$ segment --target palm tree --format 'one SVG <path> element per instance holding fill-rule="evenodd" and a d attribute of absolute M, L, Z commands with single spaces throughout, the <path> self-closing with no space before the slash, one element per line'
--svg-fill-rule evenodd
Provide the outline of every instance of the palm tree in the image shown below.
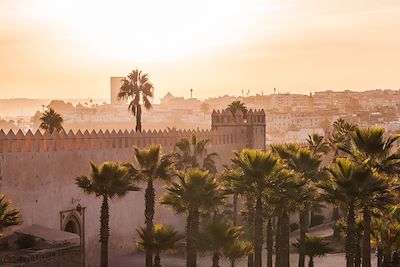
<path fill-rule="evenodd" d="M 299 204 L 298 204 L 302 194 L 299 194 L 302 190 L 305 180 L 297 175 L 295 172 L 283 169 L 273 181 L 271 188 L 273 189 L 265 191 L 268 196 L 265 201 L 271 205 L 277 218 L 276 229 L 276 257 L 275 266 L 284 267 L 289 267 L 289 230 L 290 226 L 289 217 L 289 212 L 295 211 Z M 267 263 L 271 261 L 271 253 L 269 253 Z"/>
<path fill-rule="evenodd" d="M 314 258 L 317 257 L 322 257 L 324 256 L 331 251 L 331 247 L 330 249 L 329 244 L 324 237 L 313 236 L 311 235 L 306 235 L 305 238 L 305 252 L 308 257 L 309 255 L 309 267 L 314 267 Z M 293 244 L 296 248 L 299 248 L 299 241 L 296 241 L 298 242 Z"/>
<path fill-rule="evenodd" d="M 63 130 L 62 123 L 63 123 L 63 119 L 61 115 L 57 113 L 54 109 L 50 108 L 48 109 L 50 110 L 45 111 L 40 118 L 41 124 L 40 123 L 40 128 L 44 130 L 48 130 L 51 135 L 55 130 L 58 132 L 62 130 Z"/>
<path fill-rule="evenodd" d="M 155 194 L 154 181 L 159 180 L 166 181 L 168 182 L 175 174 L 175 157 L 173 153 L 162 154 L 160 145 L 153 145 L 146 149 L 139 149 L 135 147 L 133 148 L 134 158 L 132 165 L 129 165 L 131 171 L 134 179 L 147 183 L 147 187 L 145 193 L 145 221 L 147 229 L 147 235 L 151 235 L 153 231 L 153 219 L 155 211 Z M 146 267 L 152 267 L 152 260 L 153 256 L 150 246 L 146 251 Z"/>
<path fill-rule="evenodd" d="M 383 128 L 375 127 L 376 128 L 356 129 L 351 135 L 354 146 L 350 149 L 341 149 L 349 154 L 358 162 L 366 164 L 373 168 L 376 168 L 378 171 L 387 175 L 400 174 L 400 148 L 393 152 L 395 143 L 400 138 L 400 134 L 392 135 L 386 138 L 385 137 L 385 131 Z"/>
<path fill-rule="evenodd" d="M 7 200 L 6 199 L 4 194 L 0 193 L 0 238 L 2 235 L 4 230 L 9 227 L 12 226 L 18 225 L 22 223 L 21 217 L 21 213 L 19 209 L 13 208 L 11 202 Z"/>
<path fill-rule="evenodd" d="M 201 103 L 199 108 L 202 113 L 203 111 L 204 119 L 206 114 L 208 111 L 209 113 L 210 106 L 207 102 L 203 102 Z"/>
<path fill-rule="evenodd" d="M 240 157 L 247 154 L 247 152 L 237 153 L 232 161 L 235 166 L 231 169 L 225 171 L 222 176 L 226 181 L 226 193 L 238 195 L 245 198 L 245 210 L 244 214 L 246 218 L 246 229 L 248 240 L 252 242 L 253 246 L 256 247 L 256 242 L 262 242 L 262 238 L 259 233 L 254 232 L 255 229 L 261 230 L 255 221 L 255 210 L 257 195 L 258 191 L 262 193 L 263 210 L 261 220 L 266 216 L 273 216 L 265 211 L 272 211 L 278 218 L 280 227 L 277 231 L 277 252 L 276 254 L 277 260 L 282 260 L 282 266 L 288 266 L 289 262 L 289 222 L 288 211 L 294 207 L 293 195 L 297 194 L 301 185 L 293 174 L 293 172 L 281 169 L 278 162 L 275 169 L 270 175 L 259 168 L 253 168 L 259 170 L 260 173 L 252 175 L 244 168 L 240 167 L 242 163 L 236 166 L 237 161 L 242 161 L 247 162 L 246 157 Z M 271 157 L 270 153 L 264 153 L 261 160 L 256 164 L 251 160 L 253 167 L 265 164 L 265 158 Z M 267 263 L 270 267 L 272 263 L 272 255 L 271 250 L 272 246 L 269 241 L 269 250 Z M 248 267 L 254 266 L 254 258 L 252 254 L 248 254 Z M 259 155 L 260 151 L 252 151 L 257 154 L 256 159 L 260 159 Z M 271 221 L 269 217 L 268 222 L 271 227 Z"/>
<path fill-rule="evenodd" d="M 232 219 L 233 225 L 237 226 L 238 204 L 238 194 L 241 192 L 245 192 L 242 190 L 238 190 L 238 188 L 235 188 L 235 183 L 240 183 L 243 178 L 242 173 L 239 169 L 232 167 L 231 168 L 227 167 L 220 173 L 220 178 L 223 184 L 225 193 L 227 195 L 233 195 L 232 200 L 233 211 L 232 212 Z"/>
<path fill-rule="evenodd" d="M 122 164 L 117 162 L 105 162 L 98 167 L 91 162 L 90 165 L 91 167 L 90 176 L 80 176 L 75 178 L 77 185 L 86 193 L 93 194 L 97 197 L 102 197 L 102 201 L 100 221 L 100 238 L 101 246 L 100 267 L 108 267 L 108 249 L 109 227 L 109 201 L 115 197 L 123 197 L 130 191 L 138 191 L 139 189 L 134 183 L 133 179 L 131 179 L 128 168 Z"/>
<path fill-rule="evenodd" d="M 329 143 L 333 152 L 333 162 L 335 161 L 337 157 L 342 156 L 340 152 L 341 148 L 350 148 L 351 144 L 351 133 L 357 129 L 357 126 L 353 124 L 347 122 L 342 119 L 337 119 L 333 124 L 333 126 L 334 130 L 329 138 Z"/>
<path fill-rule="evenodd" d="M 362 203 L 363 225 L 362 252 L 362 266 L 371 266 L 371 220 L 372 214 L 377 213 L 377 211 L 383 211 L 389 206 L 395 204 L 398 193 L 395 192 L 391 181 L 380 176 L 375 173 L 364 187 L 363 193 L 360 198 Z"/>
<path fill-rule="evenodd" d="M 281 158 L 288 168 L 296 172 L 299 177 L 302 178 L 303 182 L 299 187 L 298 193 L 296 196 L 297 207 L 299 211 L 300 238 L 299 241 L 299 267 L 304 267 L 305 263 L 305 238 L 309 225 L 309 213 L 311 209 L 317 201 L 317 194 L 313 182 L 316 182 L 320 177 L 320 166 L 322 161 L 320 158 L 322 154 L 319 152 L 322 148 L 322 144 L 314 145 L 314 152 L 308 147 L 300 147 L 295 144 L 286 144 L 284 145 L 276 145 L 272 147 L 273 151 Z M 321 143 L 319 136 L 314 136 L 312 143 Z"/>
<path fill-rule="evenodd" d="M 299 267 L 304 267 L 305 265 L 306 245 L 306 237 L 309 225 L 309 211 L 314 205 L 317 200 L 318 195 L 316 190 L 314 186 L 310 184 L 307 180 L 304 179 L 304 184 L 299 188 L 298 193 L 296 199 L 297 204 L 296 207 L 299 212 L 299 254 Z"/>
<path fill-rule="evenodd" d="M 265 153 L 257 150 L 243 149 L 240 153 L 236 153 L 232 161 L 235 166 L 240 169 L 243 174 L 243 176 L 251 186 L 255 199 L 254 238 L 254 267 L 261 267 L 262 263 L 263 226 L 263 193 L 270 185 L 271 179 L 281 170 L 277 159 L 273 156 L 271 152 Z"/>
<path fill-rule="evenodd" d="M 333 123 L 333 127 L 336 132 L 349 133 L 357 129 L 358 128 L 355 124 L 348 122 L 341 118 L 339 118 Z"/>
<path fill-rule="evenodd" d="M 372 225 L 372 229 L 371 233 L 372 237 L 372 242 L 373 246 L 377 249 L 377 267 L 387 267 L 392 266 L 392 255 L 394 251 L 398 251 L 400 248 L 400 225 L 396 219 L 392 217 L 389 216 L 378 219 L 374 219 Z"/>
<path fill-rule="evenodd" d="M 386 138 L 384 136 L 384 129 L 376 127 L 377 128 L 357 129 L 351 133 L 351 137 L 353 146 L 349 148 L 342 148 L 342 150 L 350 155 L 354 160 L 360 164 L 365 164 L 370 168 L 376 169 L 379 173 L 387 175 L 398 174 L 400 173 L 400 150 L 396 152 L 392 153 L 394 143 L 400 138 L 400 135 L 393 135 Z M 363 258 L 362 263 L 363 267 L 371 267 L 371 258 L 370 254 L 371 248 L 370 240 L 371 226 L 371 212 L 370 208 L 371 204 L 366 200 L 363 207 L 364 225 L 363 248 Z M 371 197 L 375 192 L 380 199 L 388 189 L 388 184 L 384 181 L 380 181 L 381 185 L 373 184 L 365 192 L 367 199 L 371 199 Z"/>
<path fill-rule="evenodd" d="M 205 222 L 197 237 L 198 247 L 203 251 L 208 251 L 213 253 L 212 262 L 212 267 L 219 267 L 219 261 L 223 253 L 223 250 L 231 245 L 238 238 L 241 233 L 241 227 L 233 226 L 226 220 L 220 215 L 216 215 L 211 219 L 209 221 Z"/>
<path fill-rule="evenodd" d="M 355 219 L 354 229 L 355 247 L 355 253 L 354 266 L 356 267 L 360 267 L 361 265 L 361 240 L 363 236 L 363 230 L 364 232 L 363 225 L 364 225 L 362 216 L 358 215 Z M 337 221 L 336 220 L 335 226 L 340 229 L 341 232 L 346 232 L 347 226 L 347 225 L 346 221 L 342 218 Z"/>
<path fill-rule="evenodd" d="M 209 171 L 214 174 L 216 173 L 216 162 L 215 162 L 218 157 L 218 153 L 207 153 L 207 147 L 210 141 L 209 139 L 198 140 L 197 135 L 193 134 L 189 137 L 180 139 L 175 146 L 178 150 L 177 154 L 178 160 L 178 165 L 179 169 L 196 168 L 201 168 Z"/>
<path fill-rule="evenodd" d="M 347 215 L 346 222 L 347 226 L 346 231 L 346 242 L 345 246 L 346 250 L 346 267 L 354 267 L 354 261 L 356 252 L 355 235 L 355 212 L 357 204 L 369 183 L 374 182 L 375 178 L 372 174 L 370 169 L 351 161 L 350 159 L 338 158 L 333 166 L 328 169 L 331 175 L 332 176 L 318 185 L 325 191 L 323 194 L 325 200 L 332 202 L 343 202 L 347 207 Z"/>
<path fill-rule="evenodd" d="M 146 227 L 141 227 L 137 231 L 141 239 L 137 244 L 140 249 L 147 251 L 154 251 L 155 255 L 154 260 L 154 267 L 161 267 L 160 253 L 165 252 L 175 252 L 178 246 L 178 242 L 184 238 L 184 235 L 179 234 L 172 226 L 163 224 L 157 224 L 153 226 L 152 233 L 149 235 Z"/>
<path fill-rule="evenodd" d="M 245 226 L 247 240 L 252 242 L 254 245 L 254 207 L 255 197 L 254 193 L 255 191 L 253 185 L 250 180 L 246 179 L 241 169 L 233 164 L 232 169 L 226 169 L 222 172 L 221 177 L 224 183 L 225 188 L 224 190 L 225 194 L 233 194 L 234 221 L 233 222 L 236 226 L 237 220 L 237 206 L 238 196 L 243 197 L 245 200 L 244 206 L 246 207 L 242 210 L 242 214 L 246 220 L 246 228 Z M 253 267 L 254 263 L 254 257 L 253 253 L 248 253 L 248 267 Z"/>
<path fill-rule="evenodd" d="M 273 257 L 273 251 L 274 241 L 273 237 L 274 233 L 273 224 L 273 215 L 275 213 L 271 213 L 273 214 L 271 215 L 267 217 L 266 234 L 266 241 L 267 259 L 267 267 L 272 267 Z"/>
<path fill-rule="evenodd" d="M 250 243 L 241 241 L 239 239 L 235 239 L 229 246 L 225 247 L 224 246 L 223 253 L 224 257 L 228 259 L 230 263 L 230 267 L 235 267 L 237 261 L 242 259 L 252 253 L 252 247 Z"/>
<path fill-rule="evenodd" d="M 321 177 L 321 173 L 320 168 L 322 161 L 319 155 L 314 153 L 307 147 L 300 147 L 296 144 L 286 144 L 282 145 L 276 145 L 272 146 L 272 150 L 282 159 L 289 169 L 293 170 L 298 173 L 305 177 L 309 181 L 317 182 Z"/>
<path fill-rule="evenodd" d="M 149 99 L 153 97 L 154 85 L 148 80 L 148 74 L 144 74 L 137 69 L 130 71 L 127 77 L 122 80 L 122 84 L 118 96 L 119 99 L 125 99 L 129 101 L 128 109 L 136 118 L 136 126 L 135 130 L 141 132 L 142 130 L 142 124 L 141 120 L 142 112 L 142 103 L 146 109 L 151 109 L 152 105 Z"/>
<path fill-rule="evenodd" d="M 245 117 L 248 111 L 248 110 L 246 106 L 243 102 L 239 101 L 233 101 L 232 103 L 228 105 L 228 109 L 232 114 L 234 118 L 235 116 L 237 111 L 241 111 Z"/>
<path fill-rule="evenodd" d="M 308 146 L 310 150 L 313 155 L 319 155 L 321 156 L 328 153 L 330 151 L 330 147 L 328 142 L 325 141 L 323 136 L 316 133 L 312 133 L 314 134 L 309 135 L 307 140 Z"/>
<path fill-rule="evenodd" d="M 200 213 L 215 210 L 216 207 L 221 204 L 224 197 L 221 189 L 215 178 L 207 171 L 203 171 L 198 169 L 193 169 L 189 168 L 182 174 L 178 174 L 178 182 L 173 182 L 166 188 L 167 192 L 161 199 L 161 204 L 170 206 L 178 213 L 187 213 L 186 226 L 186 235 L 187 267 L 196 267 L 197 258 L 196 237 L 198 234 L 199 229 Z"/>
<path fill-rule="evenodd" d="M 341 150 L 343 147 L 347 148 L 351 148 L 351 134 L 357 127 L 356 125 L 348 122 L 340 118 L 336 120 L 333 124 L 333 131 L 328 138 L 328 143 L 331 149 L 332 153 L 332 162 L 334 163 L 338 157 L 345 157 L 346 154 Z M 336 223 L 340 218 L 339 206 L 333 205 L 332 210 L 332 220 Z M 333 235 L 339 239 L 340 235 L 339 229 L 335 226 Z"/>

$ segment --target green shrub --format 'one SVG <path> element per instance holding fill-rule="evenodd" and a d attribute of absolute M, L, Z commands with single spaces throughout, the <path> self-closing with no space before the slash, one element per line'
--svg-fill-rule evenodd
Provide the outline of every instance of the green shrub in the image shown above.
<path fill-rule="evenodd" d="M 292 223 L 288 226 L 290 227 L 290 232 L 292 232 L 298 229 L 299 229 L 299 224 L 297 223 Z"/>
<path fill-rule="evenodd" d="M 23 249 L 30 248 L 34 247 L 36 243 L 36 240 L 34 236 L 30 235 L 24 235 L 26 234 L 19 236 L 16 241 L 16 243 L 19 249 Z"/>

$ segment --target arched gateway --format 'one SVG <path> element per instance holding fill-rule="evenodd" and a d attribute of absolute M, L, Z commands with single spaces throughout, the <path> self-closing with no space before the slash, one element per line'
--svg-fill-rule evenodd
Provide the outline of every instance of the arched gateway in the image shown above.
<path fill-rule="evenodd" d="M 85 227 L 84 223 L 85 219 L 85 207 L 81 207 L 79 203 L 76 208 L 68 210 L 60 211 L 60 229 L 64 231 L 76 234 L 80 236 L 80 241 L 82 253 L 82 262 L 84 267 L 85 265 Z"/>

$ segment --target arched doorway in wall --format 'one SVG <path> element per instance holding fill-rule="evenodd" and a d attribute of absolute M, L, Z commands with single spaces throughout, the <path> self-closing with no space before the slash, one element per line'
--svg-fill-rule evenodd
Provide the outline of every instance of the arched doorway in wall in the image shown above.
<path fill-rule="evenodd" d="M 66 223 L 63 230 L 67 232 L 73 233 L 78 235 L 81 236 L 81 228 L 79 220 L 74 215 L 70 215 L 68 219 L 67 218 Z"/>
<path fill-rule="evenodd" d="M 82 207 L 78 204 L 79 205 L 75 208 L 67 210 L 60 211 L 60 229 L 64 231 L 76 234 L 80 236 L 80 242 L 82 250 L 82 266 L 86 266 L 85 263 L 85 211 L 86 207 Z"/>

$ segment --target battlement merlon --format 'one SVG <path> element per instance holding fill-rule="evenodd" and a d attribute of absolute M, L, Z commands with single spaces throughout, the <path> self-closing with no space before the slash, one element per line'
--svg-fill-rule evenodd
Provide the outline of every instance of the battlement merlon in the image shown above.
<path fill-rule="evenodd" d="M 255 110 L 251 109 L 244 114 L 239 110 L 234 114 L 228 109 L 223 110 L 214 110 L 212 113 L 212 130 L 215 130 L 229 132 L 236 136 L 236 144 L 238 147 L 256 149 L 261 149 L 265 150 L 266 140 L 266 118 L 265 113 L 263 109 L 259 110 Z"/>
<path fill-rule="evenodd" d="M 257 126 L 255 125 L 262 126 L 266 125 L 265 113 L 263 109 L 258 110 L 254 110 L 250 109 L 246 114 L 239 110 L 233 115 L 229 108 L 224 110 L 213 110 L 212 115 L 212 129 L 216 129 L 220 126 L 250 126 L 248 125 Z"/>
<path fill-rule="evenodd" d="M 45 152 L 68 151 L 80 151 L 110 149 L 118 149 L 129 148 L 133 145 L 139 147 L 144 147 L 154 144 L 160 144 L 169 151 L 173 150 L 176 142 L 185 137 L 195 134 L 201 139 L 209 139 L 212 145 L 229 145 L 235 148 L 242 146 L 253 148 L 260 148 L 265 146 L 265 113 L 263 109 L 259 110 L 250 110 L 244 115 L 241 111 L 237 111 L 234 117 L 228 108 L 224 110 L 214 110 L 212 113 L 212 124 L 211 130 L 178 130 L 174 129 L 154 130 L 145 130 L 141 132 L 115 130 L 97 131 L 83 131 L 79 130 L 75 133 L 71 130 L 67 132 L 63 131 L 50 133 L 47 131 L 38 130 L 33 134 L 31 130 L 25 133 L 20 130 L 15 134 L 11 129 L 7 134 L 0 128 L 0 154 L 24 152 Z M 246 128 L 245 132 L 238 129 Z"/>
<path fill-rule="evenodd" d="M 212 145 L 217 145 L 228 144 L 228 140 L 233 140 L 232 134 L 226 131 L 218 130 L 151 130 L 139 132 L 129 131 L 117 131 L 91 131 L 85 130 L 83 133 L 79 130 L 75 133 L 71 130 L 67 132 L 63 131 L 50 133 L 47 131 L 38 130 L 33 134 L 31 130 L 25 133 L 20 130 L 15 134 L 11 129 L 7 134 L 0 128 L 0 154 L 8 153 L 31 152 L 80 151 L 110 149 L 123 149 L 132 147 L 132 145 L 140 147 L 145 147 L 154 144 L 160 144 L 168 150 L 173 150 L 176 142 L 183 138 L 194 134 L 203 139 L 209 139 Z"/>

